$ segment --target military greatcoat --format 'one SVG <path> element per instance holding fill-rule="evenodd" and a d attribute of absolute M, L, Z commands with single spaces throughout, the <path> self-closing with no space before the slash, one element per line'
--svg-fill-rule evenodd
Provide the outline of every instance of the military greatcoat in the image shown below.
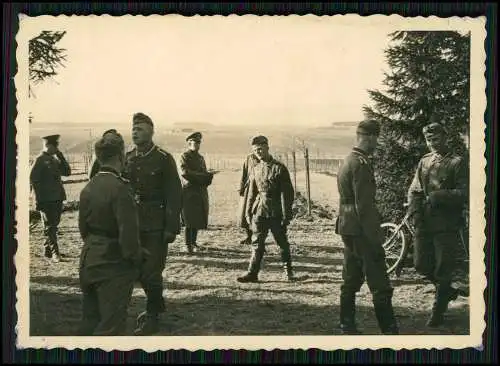
<path fill-rule="evenodd" d="M 189 150 L 182 154 L 180 160 L 180 167 L 183 185 L 182 208 L 182 219 L 185 226 L 192 229 L 205 229 L 208 227 L 209 207 L 209 202 L 208 187 L 212 184 L 213 173 L 208 172 L 204 158 L 199 152 Z"/>

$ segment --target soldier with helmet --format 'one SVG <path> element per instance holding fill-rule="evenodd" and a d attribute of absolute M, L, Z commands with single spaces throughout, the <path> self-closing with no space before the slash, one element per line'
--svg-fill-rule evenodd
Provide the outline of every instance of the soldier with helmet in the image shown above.
<path fill-rule="evenodd" d="M 273 234 L 275 240 L 281 251 L 281 258 L 286 278 L 289 282 L 295 280 L 293 272 L 290 246 L 287 237 L 287 228 L 293 216 L 292 209 L 294 198 L 294 190 L 288 170 L 285 165 L 273 158 L 269 153 L 269 146 L 268 139 L 264 136 L 258 136 L 252 139 L 252 148 L 259 161 L 254 167 L 249 177 L 248 193 L 245 211 L 245 217 L 253 233 L 252 245 L 253 249 L 247 273 L 237 278 L 237 282 L 257 282 L 262 260 L 265 252 L 265 241 L 269 232 Z"/>
<path fill-rule="evenodd" d="M 372 294 L 375 313 L 379 326 L 383 334 L 398 334 L 398 327 L 393 310 L 392 301 L 393 290 L 386 272 L 385 253 L 383 246 L 384 239 L 381 227 L 381 217 L 375 203 L 376 184 L 372 165 L 369 156 L 375 150 L 380 129 L 377 121 L 361 121 L 357 128 L 357 144 L 345 159 L 337 177 L 338 190 L 340 195 L 339 212 L 336 222 L 335 232 L 341 236 L 344 244 L 344 258 L 340 299 L 340 329 L 345 334 L 359 334 L 355 320 L 356 293 L 360 290 L 366 278 L 370 290 Z"/>
<path fill-rule="evenodd" d="M 43 137 L 43 150 L 33 163 L 30 174 L 30 183 L 35 196 L 36 209 L 40 212 L 44 227 L 44 232 L 46 239 L 44 243 L 45 251 L 45 256 L 56 262 L 60 262 L 60 253 L 57 236 L 58 226 L 60 222 L 63 206 L 63 202 L 67 198 L 61 177 L 71 175 L 71 169 L 63 154 L 58 148 L 60 135 L 56 134 Z"/>
<path fill-rule="evenodd" d="M 120 176 L 124 161 L 124 142 L 120 135 L 116 132 L 104 136 L 94 145 L 100 168 L 91 181 L 85 186 L 80 195 L 79 216 L 79 230 L 84 243 L 80 258 L 79 278 L 83 294 L 83 314 L 80 335 L 109 336 L 125 335 L 126 328 L 127 310 L 132 294 L 134 282 L 138 277 L 142 259 L 142 252 L 139 235 L 139 224 L 136 205 L 129 188 L 129 183 Z"/>
<path fill-rule="evenodd" d="M 464 222 L 462 215 L 468 200 L 468 168 L 464 159 L 452 151 L 447 145 L 446 141 L 447 131 L 441 123 L 431 123 L 423 128 L 423 134 L 430 152 L 422 157 L 418 164 L 411 184 L 408 191 L 408 199 L 413 215 L 416 232 L 414 244 L 414 264 L 416 271 L 423 275 L 435 285 L 436 291 L 431 315 L 426 325 L 433 327 L 440 326 L 444 321 L 444 315 L 450 301 L 457 299 L 458 295 L 467 295 L 462 291 L 451 286 L 452 276 L 456 266 L 456 254 L 459 241 L 459 231 Z"/>
<path fill-rule="evenodd" d="M 172 155 L 158 146 L 153 142 L 154 126 L 150 117 L 142 113 L 136 113 L 133 117 L 132 139 L 135 147 L 126 153 L 126 161 L 123 176 L 130 181 L 131 186 L 138 208 L 141 244 L 150 254 L 145 257 L 141 270 L 140 281 L 147 298 L 146 310 L 138 316 L 137 321 L 136 335 L 151 335 L 159 330 L 159 315 L 166 310 L 163 294 L 163 281 L 162 274 L 165 267 L 169 244 L 175 241 L 176 237 L 180 232 L 180 222 L 182 191 L 181 183 L 176 164 Z"/>

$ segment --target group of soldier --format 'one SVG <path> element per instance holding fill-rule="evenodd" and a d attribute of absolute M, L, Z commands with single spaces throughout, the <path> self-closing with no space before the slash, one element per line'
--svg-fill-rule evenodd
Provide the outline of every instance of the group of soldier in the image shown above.
<path fill-rule="evenodd" d="M 198 252 L 197 233 L 208 226 L 208 188 L 212 183 L 214 172 L 207 169 L 203 156 L 199 152 L 202 134 L 197 132 L 187 136 L 188 150 L 181 155 L 179 175 L 174 157 L 153 142 L 154 125 L 150 117 L 142 113 L 135 113 L 132 122 L 133 149 L 126 151 L 123 137 L 115 129 L 106 131 L 95 144 L 96 160 L 92 167 L 87 185 L 81 191 L 79 205 L 79 229 L 84 244 L 80 256 L 79 275 L 83 298 L 83 312 L 80 335 L 124 335 L 126 326 L 127 310 L 135 283 L 139 282 L 146 295 L 146 308 L 137 318 L 134 335 L 151 335 L 159 331 L 159 316 L 166 311 L 162 275 L 166 263 L 168 248 L 184 227 L 187 254 Z M 375 202 L 376 183 L 370 157 L 377 145 L 380 127 L 375 121 L 362 121 L 357 128 L 357 143 L 338 172 L 339 210 L 334 231 L 342 238 L 344 245 L 344 259 L 340 300 L 340 329 L 343 334 L 359 334 L 355 319 L 355 297 L 366 280 L 372 295 L 376 317 L 382 334 L 399 334 L 399 327 L 392 305 L 393 288 L 387 275 L 380 215 Z M 436 293 L 429 326 L 441 326 L 449 302 L 464 294 L 451 286 L 451 274 L 454 268 L 453 255 L 456 251 L 458 229 L 461 224 L 459 210 L 467 201 L 467 181 L 463 159 L 449 150 L 446 144 L 446 131 L 442 125 L 434 123 L 424 128 L 423 132 L 431 152 L 423 157 L 419 163 L 409 193 L 410 206 L 416 211 L 415 268 L 436 285 Z M 270 155 L 268 138 L 256 135 L 251 142 L 252 151 L 244 162 L 239 193 L 241 197 L 239 226 L 245 229 L 247 236 L 241 243 L 251 244 L 252 250 L 247 272 L 236 280 L 242 283 L 257 282 L 265 249 L 265 242 L 270 230 L 279 248 L 286 281 L 295 281 L 287 229 L 293 217 L 292 209 L 295 193 L 287 167 Z M 62 203 L 66 198 L 61 177 L 72 174 L 69 165 L 58 148 L 59 135 L 44 136 L 44 149 L 31 168 L 31 184 L 35 193 L 36 207 L 41 213 L 45 230 L 45 255 L 57 262 L 61 257 L 57 240 L 57 227 L 61 217 Z"/>

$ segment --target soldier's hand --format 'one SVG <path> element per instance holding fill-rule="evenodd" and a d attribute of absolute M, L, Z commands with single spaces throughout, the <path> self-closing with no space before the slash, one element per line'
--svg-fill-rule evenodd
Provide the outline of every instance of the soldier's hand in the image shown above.
<path fill-rule="evenodd" d="M 168 231 L 164 231 L 163 236 L 163 241 L 167 244 L 174 242 L 176 237 L 176 234 L 172 233 Z"/>
<path fill-rule="evenodd" d="M 283 219 L 282 222 L 282 226 L 283 226 L 287 227 L 290 223 L 290 219 Z"/>

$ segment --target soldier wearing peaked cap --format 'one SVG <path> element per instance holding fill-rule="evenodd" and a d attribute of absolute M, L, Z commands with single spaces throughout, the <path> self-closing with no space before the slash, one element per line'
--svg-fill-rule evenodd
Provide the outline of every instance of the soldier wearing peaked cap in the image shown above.
<path fill-rule="evenodd" d="M 90 171 L 89 172 L 89 180 L 93 178 L 97 173 L 99 171 L 100 165 L 100 164 L 97 158 L 95 157 L 93 162 L 92 162 Z M 110 129 L 105 131 L 102 135 L 103 138 L 106 138 L 110 136 L 121 136 L 117 131 L 116 129 Z"/>
<path fill-rule="evenodd" d="M 51 258 L 56 262 L 60 262 L 60 254 L 57 237 L 57 230 L 62 213 L 63 203 L 66 199 L 66 194 L 61 177 L 71 175 L 71 169 L 63 154 L 58 148 L 60 135 L 50 135 L 43 138 L 43 150 L 40 155 L 36 158 L 31 168 L 30 177 L 30 181 L 31 187 L 35 194 L 36 208 L 40 212 L 44 226 L 44 232 L 46 239 L 44 244 L 46 257 Z"/>
<path fill-rule="evenodd" d="M 341 285 L 340 306 L 340 323 L 341 331 L 345 334 L 356 334 L 360 332 L 356 329 L 355 314 L 355 298 L 366 278 L 368 285 L 373 297 L 373 301 L 376 317 L 380 328 L 383 334 L 398 334 L 398 326 L 393 312 L 392 301 L 393 290 L 386 272 L 385 253 L 383 246 L 383 235 L 381 229 L 381 217 L 375 203 L 376 184 L 372 165 L 369 156 L 376 148 L 380 127 L 376 121 L 362 121 L 357 128 L 357 144 L 349 155 L 345 158 L 344 163 L 338 173 L 338 189 L 340 197 L 339 212 L 336 222 L 336 233 L 341 235 L 344 245 L 343 284 Z"/>
<path fill-rule="evenodd" d="M 411 184 L 408 191 L 408 199 L 410 206 L 414 213 L 413 217 L 416 231 L 414 245 L 414 264 L 416 271 L 425 276 L 435 285 L 436 289 L 432 312 L 427 325 L 433 327 L 441 325 L 444 321 L 444 316 L 449 302 L 456 299 L 460 295 L 467 294 L 451 286 L 453 272 L 455 269 L 457 246 L 459 242 L 459 231 L 463 223 L 462 215 L 468 200 L 468 168 L 464 159 L 456 154 L 446 145 L 447 130 L 440 123 L 431 123 L 423 128 L 423 134 L 430 152 L 422 157 L 418 164 Z"/>
<path fill-rule="evenodd" d="M 183 185 L 183 197 L 182 220 L 185 227 L 185 241 L 188 253 L 191 254 L 197 249 L 197 237 L 198 231 L 208 228 L 209 204 L 208 187 L 212 184 L 213 176 L 213 172 L 208 171 L 206 165 L 204 158 L 199 152 L 202 136 L 201 132 L 195 132 L 186 138 L 188 145 L 188 150 L 183 153 L 180 158 L 180 166 Z"/>
<path fill-rule="evenodd" d="M 166 310 L 163 295 L 163 281 L 162 274 L 165 267 L 169 244 L 175 241 L 176 236 L 180 233 L 180 223 L 182 192 L 182 187 L 176 164 L 172 155 L 158 146 L 153 142 L 154 126 L 150 117 L 142 113 L 133 114 L 132 139 L 135 147 L 126 153 L 125 166 L 122 175 L 129 180 L 138 208 L 141 244 L 150 254 L 146 256 L 141 268 L 140 281 L 147 298 L 146 310 L 138 316 L 137 321 L 136 335 L 150 335 L 158 331 L 159 315 Z"/>
<path fill-rule="evenodd" d="M 83 312 L 80 335 L 111 336 L 125 335 L 127 314 L 127 308 L 131 298 L 134 283 L 138 277 L 143 255 L 139 235 L 139 224 L 136 204 L 130 192 L 129 183 L 120 176 L 124 161 L 124 142 L 120 135 L 114 134 L 100 138 L 95 145 L 95 151 L 101 168 L 80 193 L 79 218 L 79 230 L 84 243 L 80 258 L 79 276 L 83 295 Z"/>
<path fill-rule="evenodd" d="M 237 282 L 257 282 L 262 260 L 265 252 L 265 240 L 270 230 L 277 244 L 280 248 L 283 267 L 287 280 L 292 281 L 296 279 L 293 274 L 292 261 L 289 243 L 287 237 L 287 228 L 292 218 L 292 206 L 294 198 L 294 190 L 288 170 L 284 165 L 272 157 L 269 153 L 268 139 L 262 135 L 252 139 L 252 150 L 259 161 L 253 168 L 249 176 L 247 199 L 245 206 L 245 216 L 253 234 L 252 243 L 253 249 L 247 273 L 237 278 Z"/>

